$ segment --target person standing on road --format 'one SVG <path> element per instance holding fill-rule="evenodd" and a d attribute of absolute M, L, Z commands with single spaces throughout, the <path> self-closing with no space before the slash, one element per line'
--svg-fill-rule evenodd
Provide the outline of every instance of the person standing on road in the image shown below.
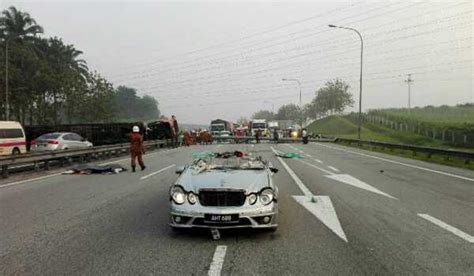
<path fill-rule="evenodd" d="M 273 132 L 273 135 L 274 141 L 277 145 L 278 144 L 279 136 L 279 134 L 276 128 L 275 128 Z"/>
<path fill-rule="evenodd" d="M 303 144 L 308 144 L 308 134 L 305 128 L 303 128 L 301 133 Z"/>
<path fill-rule="evenodd" d="M 143 161 L 143 154 L 145 153 L 143 143 L 143 137 L 140 133 L 140 130 L 138 126 L 133 126 L 131 135 L 130 136 L 130 144 L 131 162 L 132 172 L 136 172 L 136 163 L 137 159 L 140 167 L 142 171 L 146 168 Z"/>
<path fill-rule="evenodd" d="M 260 129 L 257 129 L 255 132 L 256 143 L 259 144 L 260 142 L 260 138 L 261 132 L 260 134 Z"/>
<path fill-rule="evenodd" d="M 174 134 L 175 134 L 173 138 L 173 147 L 177 148 L 178 146 L 179 127 L 175 115 L 172 115 L 172 122 L 174 130 Z"/>

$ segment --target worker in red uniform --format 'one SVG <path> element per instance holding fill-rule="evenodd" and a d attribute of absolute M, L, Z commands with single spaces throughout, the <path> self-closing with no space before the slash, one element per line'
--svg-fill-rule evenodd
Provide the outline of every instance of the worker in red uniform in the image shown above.
<path fill-rule="evenodd" d="M 138 126 L 133 126 L 131 135 L 130 136 L 130 146 L 131 160 L 132 172 L 136 172 L 136 161 L 138 158 L 139 167 L 140 165 L 142 172 L 146 167 L 143 161 L 142 155 L 145 153 L 143 143 L 143 137 L 140 133 L 140 130 Z"/>

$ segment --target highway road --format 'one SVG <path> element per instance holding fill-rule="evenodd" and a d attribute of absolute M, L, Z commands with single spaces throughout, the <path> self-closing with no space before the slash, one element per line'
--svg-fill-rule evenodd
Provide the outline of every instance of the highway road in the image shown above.
<path fill-rule="evenodd" d="M 312 143 L 307 145 L 297 144 L 222 145 L 198 146 L 153 152 L 146 155 L 147 170 L 135 173 L 127 172 L 116 175 L 95 175 L 81 176 L 61 175 L 59 170 L 49 175 L 37 175 L 25 180 L 8 179 L 0 183 L 0 275 L 27 274 L 55 275 L 63 274 L 102 275 L 107 274 L 208 275 L 296 275 L 413 274 L 436 275 L 443 274 L 474 275 L 474 172 L 470 171 L 354 149 L 327 143 Z M 178 177 L 174 172 L 174 166 L 185 164 L 190 161 L 192 152 L 207 150 L 223 151 L 235 149 L 256 151 L 280 169 L 273 179 L 279 188 L 280 221 L 277 232 L 246 230 L 221 231 L 221 240 L 213 240 L 208 229 L 175 233 L 168 226 L 168 188 Z M 274 151 L 302 153 L 303 159 L 279 159 L 274 155 Z M 123 157 L 112 161 L 128 166 L 129 160 Z"/>

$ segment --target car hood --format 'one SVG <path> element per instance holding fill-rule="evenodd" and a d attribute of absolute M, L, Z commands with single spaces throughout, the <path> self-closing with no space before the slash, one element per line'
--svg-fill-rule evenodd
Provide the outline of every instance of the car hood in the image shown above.
<path fill-rule="evenodd" d="M 244 189 L 247 193 L 260 191 L 264 187 L 269 186 L 269 176 L 267 170 L 232 170 L 226 171 L 218 170 L 203 172 L 194 175 L 194 170 L 190 169 L 186 169 L 176 183 L 182 186 L 187 191 L 193 191 L 194 193 L 198 193 L 200 189 Z"/>

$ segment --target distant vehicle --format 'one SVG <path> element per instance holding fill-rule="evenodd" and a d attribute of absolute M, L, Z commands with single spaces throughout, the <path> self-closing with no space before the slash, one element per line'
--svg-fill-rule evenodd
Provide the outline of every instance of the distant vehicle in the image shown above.
<path fill-rule="evenodd" d="M 161 121 L 156 121 L 147 124 L 146 139 L 147 140 L 156 140 L 171 139 L 172 137 L 172 128 L 170 123 L 169 122 Z"/>
<path fill-rule="evenodd" d="M 270 130 L 279 129 L 279 122 L 277 121 L 269 121 L 268 123 L 268 127 Z"/>
<path fill-rule="evenodd" d="M 25 130 L 28 147 L 31 143 L 31 141 L 44 134 L 52 133 L 67 132 L 76 133 L 85 138 L 96 146 L 123 143 L 127 143 L 129 140 L 129 135 L 134 125 L 140 126 L 139 127 L 146 140 L 146 133 L 147 125 L 142 122 L 133 122 L 129 123 L 102 123 L 80 124 L 51 125 L 25 126 Z"/>
<path fill-rule="evenodd" d="M 61 132 L 57 133 L 50 133 L 42 135 L 36 139 L 32 141 L 31 146 L 31 150 L 36 152 L 45 151 L 51 151 L 73 149 L 80 149 L 93 147 L 93 144 L 84 138 L 79 135 L 75 133 L 64 133 Z"/>
<path fill-rule="evenodd" d="M 229 136 L 233 134 L 234 126 L 234 124 L 228 121 L 226 121 L 221 119 L 218 119 L 211 121 L 210 130 L 212 135 L 215 136 Z"/>
<path fill-rule="evenodd" d="M 0 121 L 0 155 L 16 155 L 27 152 L 26 146 L 26 142 L 25 133 L 22 126 L 19 122 L 11 121 Z"/>
<path fill-rule="evenodd" d="M 234 152 L 212 153 L 206 152 L 198 154 L 192 164 L 186 167 L 180 167 L 176 171 L 180 176 L 170 190 L 170 220 L 169 224 L 173 229 L 182 228 L 263 228 L 275 230 L 277 226 L 278 208 L 278 190 L 272 180 L 272 175 L 278 171 L 268 162 L 259 157 L 252 157 L 245 153 L 238 151 Z"/>
<path fill-rule="evenodd" d="M 264 119 L 255 119 L 250 122 L 250 127 L 252 136 L 256 136 L 255 135 L 258 130 L 260 130 L 261 134 L 266 137 L 270 137 L 270 130 L 269 132 L 267 121 Z"/>

